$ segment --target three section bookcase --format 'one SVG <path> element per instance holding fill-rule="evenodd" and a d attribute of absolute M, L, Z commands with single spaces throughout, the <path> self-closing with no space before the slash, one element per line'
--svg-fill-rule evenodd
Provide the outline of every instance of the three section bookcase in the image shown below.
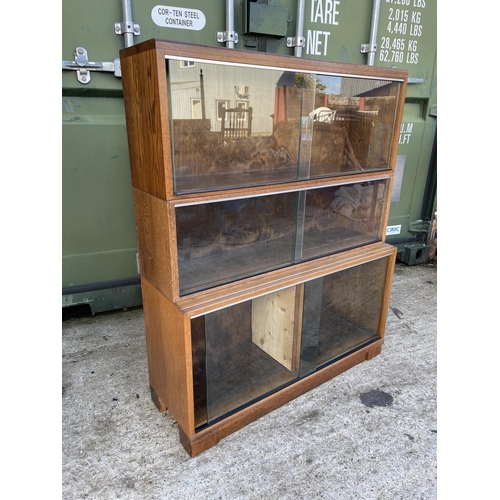
<path fill-rule="evenodd" d="M 142 289 L 150 385 L 153 400 L 160 411 L 168 410 L 177 421 L 182 445 L 192 457 L 216 444 L 222 438 L 334 376 L 381 352 L 396 253 L 396 249 L 384 242 L 407 78 L 405 71 L 163 41 L 151 40 L 120 51 Z"/>

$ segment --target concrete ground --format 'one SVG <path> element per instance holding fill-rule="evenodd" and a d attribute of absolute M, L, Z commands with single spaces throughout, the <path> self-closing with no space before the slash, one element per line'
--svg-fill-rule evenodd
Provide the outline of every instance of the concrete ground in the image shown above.
<path fill-rule="evenodd" d="M 107 499 L 244 499 L 287 500 L 308 499 L 373 500 L 418 499 L 431 500 L 437 498 L 437 263 L 409 266 L 397 263 L 395 271 L 384 345 L 380 355 L 355 367 L 238 431 L 195 458 L 190 458 L 180 444 L 176 423 L 168 412 L 161 414 L 150 399 L 142 308 L 64 320 L 62 324 L 62 499 Z M 370 402 L 369 395 L 381 396 Z"/>

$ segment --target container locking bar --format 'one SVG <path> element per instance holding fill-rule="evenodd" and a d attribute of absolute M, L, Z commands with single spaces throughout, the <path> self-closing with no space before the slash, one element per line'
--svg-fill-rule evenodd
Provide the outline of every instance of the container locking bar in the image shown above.
<path fill-rule="evenodd" d="M 299 37 L 287 37 L 287 47 L 290 48 L 301 47 L 301 48 L 305 47 L 305 37 L 301 36 Z"/>
<path fill-rule="evenodd" d="M 87 51 L 84 47 L 77 47 L 75 50 L 75 61 L 62 61 L 62 69 L 67 70 L 75 70 L 77 73 L 77 78 L 80 83 L 87 84 L 91 81 L 91 71 L 110 72 L 114 73 L 115 77 L 121 78 L 121 67 L 119 57 L 112 62 L 89 62 Z"/>
<path fill-rule="evenodd" d="M 115 23 L 114 30 L 116 35 L 124 35 L 128 33 L 136 36 L 140 35 L 140 26 L 131 22 L 124 22 L 120 23 Z"/>
<path fill-rule="evenodd" d="M 375 53 L 377 50 L 377 44 L 375 43 L 368 43 L 364 44 L 361 44 L 360 48 L 360 52 L 364 54 L 366 54 Z"/>
<path fill-rule="evenodd" d="M 231 43 L 237 43 L 238 41 L 238 34 L 237 32 L 233 30 L 228 30 L 230 31 L 219 32 L 218 31 L 216 35 L 217 37 L 217 42 L 222 43 L 228 42 Z"/>

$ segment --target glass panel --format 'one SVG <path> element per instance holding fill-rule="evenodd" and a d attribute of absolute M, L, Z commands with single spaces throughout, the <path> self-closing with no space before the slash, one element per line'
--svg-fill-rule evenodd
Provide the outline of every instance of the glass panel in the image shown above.
<path fill-rule="evenodd" d="M 291 383 L 356 350 L 379 338 L 379 327 L 382 315 L 383 296 L 388 268 L 388 258 L 383 258 L 281 290 L 193 319 L 191 323 L 195 414 L 195 426 L 200 428 Z"/>
<path fill-rule="evenodd" d="M 195 385 L 196 422 L 197 426 L 210 422 L 242 406 L 271 392 L 297 378 L 298 372 L 298 356 L 296 343 L 298 322 L 296 302 L 299 294 L 298 287 L 292 287 L 287 289 L 236 305 L 204 316 L 206 351 L 206 396 L 200 395 L 201 384 Z"/>
<path fill-rule="evenodd" d="M 180 68 L 178 61 L 170 60 L 167 65 L 171 107 L 174 180 L 175 193 L 225 189 L 240 186 L 249 186 L 296 180 L 298 176 L 298 166 L 300 129 L 293 136 L 277 137 L 273 134 L 276 121 L 283 115 L 299 124 L 301 115 L 307 116 L 313 109 L 314 92 L 309 89 L 303 89 L 299 81 L 295 87 L 295 73 L 281 70 L 241 67 L 202 62 L 196 62 L 193 66 Z M 292 86 L 294 101 L 290 106 L 285 103 L 282 89 L 288 85 Z"/>
<path fill-rule="evenodd" d="M 379 338 L 379 328 L 382 312 L 382 305 L 388 259 L 383 258 L 314 280 L 305 284 L 300 375 L 303 376 L 332 361 L 370 342 Z"/>
<path fill-rule="evenodd" d="M 381 240 L 381 222 L 387 194 L 387 180 L 374 181 L 340 186 L 335 186 L 307 191 L 304 218 L 304 234 L 301 260 L 307 260 L 324 255 L 350 249 Z"/>
<path fill-rule="evenodd" d="M 193 62 L 187 66 L 170 59 L 167 63 L 172 131 L 174 189 L 177 194 L 292 181 L 301 179 L 387 169 L 399 88 L 399 83 L 361 78 L 308 74 L 269 68 L 243 67 L 206 62 Z"/>
<path fill-rule="evenodd" d="M 381 240 L 381 222 L 388 180 L 373 181 L 295 192 L 180 207 L 175 208 L 176 218 L 179 279 L 181 296 L 191 293 L 300 262 L 357 247 Z"/>
<path fill-rule="evenodd" d="M 296 229 L 297 193 L 280 194 L 195 205 L 175 208 L 176 218 L 180 293 L 186 294 L 271 270 L 291 264 L 294 258 L 295 233 Z"/>
<path fill-rule="evenodd" d="M 310 177 L 361 172 L 388 169 L 391 143 L 399 89 L 399 83 L 386 81 L 333 76 L 317 75 L 315 79 L 316 103 L 323 102 L 308 116 L 309 126 L 312 130 L 312 140 L 310 166 Z"/>

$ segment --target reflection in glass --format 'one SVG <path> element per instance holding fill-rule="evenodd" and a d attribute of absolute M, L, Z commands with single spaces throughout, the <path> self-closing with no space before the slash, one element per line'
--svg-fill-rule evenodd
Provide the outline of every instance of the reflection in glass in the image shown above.
<path fill-rule="evenodd" d="M 298 349 L 293 350 L 292 344 L 297 332 L 295 316 L 298 311 L 295 307 L 295 287 L 292 288 L 263 297 L 245 302 L 204 316 L 205 340 L 206 351 L 205 362 L 207 417 L 209 421 L 213 420 L 236 408 L 256 399 L 297 378 L 298 374 Z M 296 355 L 292 365 L 284 363 L 283 359 L 289 350 L 289 357 Z M 277 331 L 275 320 L 284 326 L 285 332 Z M 278 306 L 273 308 L 275 299 Z M 284 342 L 280 342 L 280 336 Z"/>
<path fill-rule="evenodd" d="M 381 240 L 381 229 L 382 212 L 387 194 L 388 179 L 320 188 L 302 191 L 176 207 L 177 246 L 180 292 L 184 295 L 300 262 L 358 247 Z"/>
<path fill-rule="evenodd" d="M 172 127 L 173 165 L 175 193 L 215 190 L 290 181 L 315 177 L 349 174 L 389 168 L 389 156 L 399 88 L 399 83 L 395 82 L 352 77 L 310 74 L 269 68 L 243 67 L 206 62 L 181 63 L 170 59 L 167 64 Z"/>
<path fill-rule="evenodd" d="M 176 207 L 176 220 L 180 290 L 181 294 L 190 293 L 206 288 L 282 267 L 293 263 L 295 242 L 297 193 L 292 192 L 280 194 L 216 202 L 199 205 Z"/>
<path fill-rule="evenodd" d="M 377 260 L 317 279 L 304 284 L 304 299 L 302 329 L 300 375 L 303 376 L 336 359 L 370 342 L 379 338 L 379 329 L 382 312 L 384 285 L 387 271 L 388 258 Z"/>
<path fill-rule="evenodd" d="M 387 179 L 248 198 L 176 207 L 177 248 L 180 291 L 183 295 L 308 260 L 375 242 L 381 240 L 381 216 L 387 193 Z"/>
<path fill-rule="evenodd" d="M 302 253 L 299 260 L 307 260 L 324 255 L 342 251 L 375 242 L 381 239 L 381 227 L 382 213 L 387 193 L 387 179 L 375 181 L 323 188 L 307 191 L 304 214 Z"/>

